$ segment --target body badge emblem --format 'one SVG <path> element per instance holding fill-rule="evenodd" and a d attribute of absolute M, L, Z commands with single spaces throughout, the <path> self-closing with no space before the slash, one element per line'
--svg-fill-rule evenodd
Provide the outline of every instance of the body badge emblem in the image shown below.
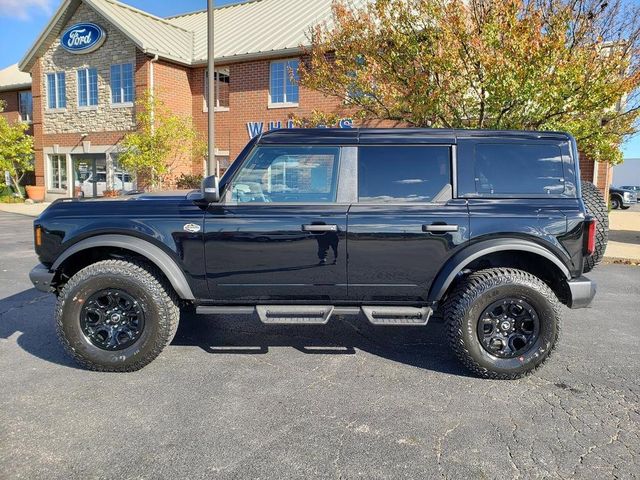
<path fill-rule="evenodd" d="M 192 233 L 196 233 L 200 231 L 201 229 L 200 225 L 199 225 L 191 223 L 183 225 L 183 229 L 184 231 Z"/>

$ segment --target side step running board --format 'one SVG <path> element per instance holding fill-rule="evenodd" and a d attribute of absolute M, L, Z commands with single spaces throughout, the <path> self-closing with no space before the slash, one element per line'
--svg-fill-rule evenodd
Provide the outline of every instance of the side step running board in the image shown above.
<path fill-rule="evenodd" d="M 344 307 L 303 305 L 259 305 L 255 307 L 249 306 L 198 306 L 196 310 L 197 314 L 227 314 L 250 315 L 257 311 L 260 321 L 266 324 L 279 324 L 322 325 L 327 323 L 332 315 L 357 315 L 362 311 L 371 324 L 386 326 L 422 326 L 426 325 L 432 313 L 432 309 L 428 307 L 419 308 L 415 307 L 380 306 Z"/>
<path fill-rule="evenodd" d="M 282 305 L 271 306 L 267 305 L 258 305 L 256 308 L 260 321 L 266 324 L 326 324 L 334 310 L 334 306 L 298 306 L 294 305 L 290 306 Z"/>
<path fill-rule="evenodd" d="M 405 326 L 409 325 L 422 326 L 426 325 L 432 313 L 432 309 L 428 307 L 419 308 L 413 307 L 373 306 L 363 306 L 362 310 L 370 322 L 375 325 L 394 326 Z"/>

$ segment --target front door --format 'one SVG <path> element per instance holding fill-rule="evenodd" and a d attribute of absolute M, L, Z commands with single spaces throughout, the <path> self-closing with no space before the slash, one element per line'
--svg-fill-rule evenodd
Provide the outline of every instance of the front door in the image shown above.
<path fill-rule="evenodd" d="M 209 207 L 205 219 L 205 249 L 207 277 L 211 298 L 219 303 L 270 302 L 291 303 L 297 301 L 323 303 L 345 298 L 347 293 L 346 240 L 348 203 L 339 203 L 338 171 L 340 167 L 341 148 L 330 146 L 260 146 L 255 148 L 238 171 L 227 188 L 222 201 Z"/>
<path fill-rule="evenodd" d="M 408 302 L 419 305 L 426 301 L 431 284 L 445 261 L 467 242 L 469 237 L 469 216 L 466 201 L 453 199 L 452 160 L 452 147 L 444 145 L 402 146 L 359 146 L 358 159 L 358 201 L 349 209 L 349 296 L 352 301 L 380 305 L 386 302 Z"/>
<path fill-rule="evenodd" d="M 82 198 L 90 198 L 102 196 L 107 188 L 107 164 L 105 154 L 72 154 L 75 187 L 74 196 Z"/>

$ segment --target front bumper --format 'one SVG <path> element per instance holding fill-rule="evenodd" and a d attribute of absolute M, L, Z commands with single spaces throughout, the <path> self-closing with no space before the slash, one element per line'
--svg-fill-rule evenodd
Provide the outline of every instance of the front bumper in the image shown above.
<path fill-rule="evenodd" d="M 571 295 L 568 306 L 573 309 L 584 308 L 589 306 L 596 293 L 596 283 L 584 276 L 583 276 L 570 280 L 568 283 Z"/>
<path fill-rule="evenodd" d="M 41 291 L 49 293 L 54 291 L 54 287 L 52 286 L 52 282 L 56 272 L 50 272 L 46 266 L 42 264 L 39 264 L 31 270 L 29 274 L 29 277 L 35 288 Z"/>

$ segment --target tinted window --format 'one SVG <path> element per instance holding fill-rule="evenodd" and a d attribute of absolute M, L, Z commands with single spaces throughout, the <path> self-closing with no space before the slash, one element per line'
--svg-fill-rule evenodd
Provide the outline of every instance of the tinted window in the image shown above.
<path fill-rule="evenodd" d="M 486 194 L 560 194 L 564 192 L 564 177 L 562 156 L 559 146 L 547 144 L 488 144 L 478 143 L 475 148 L 475 184 L 477 193 Z"/>
<path fill-rule="evenodd" d="M 336 196 L 337 174 L 340 148 L 336 147 L 258 147 L 242 167 L 233 182 L 232 191 L 232 200 L 240 203 L 253 202 L 301 202 L 306 203 L 335 201 Z"/>
<path fill-rule="evenodd" d="M 437 197 L 439 193 L 448 190 L 450 182 L 450 147 L 430 146 L 372 146 L 359 148 L 358 171 L 358 197 L 360 202 L 375 203 L 400 202 L 431 202 Z"/>

